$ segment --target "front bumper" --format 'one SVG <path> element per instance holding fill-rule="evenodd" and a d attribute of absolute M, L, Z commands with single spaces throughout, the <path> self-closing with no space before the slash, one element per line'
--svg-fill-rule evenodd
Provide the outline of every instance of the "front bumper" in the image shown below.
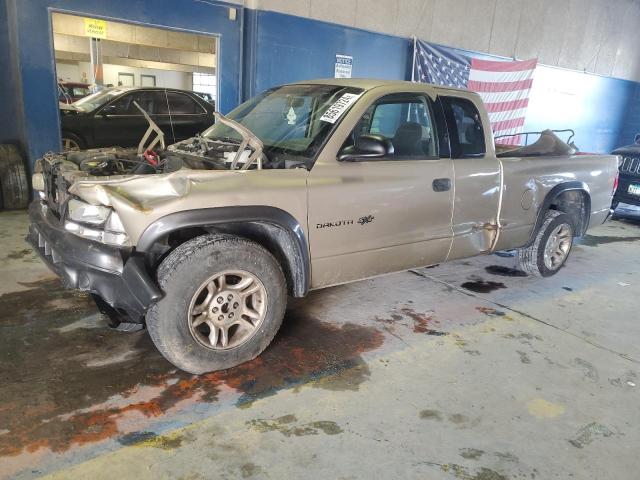
<path fill-rule="evenodd" d="M 64 230 L 61 223 L 41 201 L 35 199 L 29 207 L 30 225 L 27 240 L 40 255 L 47 266 L 60 276 L 65 287 L 89 292 L 98 296 L 119 312 L 128 315 L 132 321 L 141 322 L 148 307 L 162 297 L 162 293 L 149 275 L 145 266 L 143 257 L 132 255 L 129 249 L 123 249 L 79 237 Z"/>

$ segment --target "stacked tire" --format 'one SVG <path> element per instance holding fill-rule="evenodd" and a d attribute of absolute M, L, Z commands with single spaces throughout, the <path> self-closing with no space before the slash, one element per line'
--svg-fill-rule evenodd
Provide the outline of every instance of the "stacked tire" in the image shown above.
<path fill-rule="evenodd" d="M 26 168 L 24 159 L 19 150 L 15 145 L 9 144 L 0 144 L 0 210 L 5 210 L 22 209 L 27 208 L 30 198 L 30 191 Z"/>

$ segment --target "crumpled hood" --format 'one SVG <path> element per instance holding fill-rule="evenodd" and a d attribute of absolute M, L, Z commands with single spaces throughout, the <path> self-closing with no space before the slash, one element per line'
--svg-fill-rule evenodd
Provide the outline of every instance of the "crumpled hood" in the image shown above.
<path fill-rule="evenodd" d="M 200 171 L 183 169 L 169 174 L 141 175 L 134 175 L 111 177 L 104 179 L 82 179 L 75 182 L 69 189 L 69 193 L 77 196 L 89 203 L 114 207 L 116 210 L 123 207 L 141 212 L 148 212 L 160 205 L 185 196 L 189 194 L 195 185 L 206 183 L 210 184 L 223 177 L 236 175 L 244 172 L 236 171 Z M 207 187 L 214 189 L 213 185 Z"/>
<path fill-rule="evenodd" d="M 112 207 L 119 217 L 134 246 L 148 226 L 168 215 L 183 211 L 232 206 L 262 205 L 284 209 L 289 212 L 302 224 L 306 218 L 306 185 L 308 173 L 306 169 L 272 170 L 196 170 L 182 169 L 174 173 L 82 178 L 77 176 L 68 189 L 69 193 L 91 204 Z M 73 172 L 67 172 L 70 178 Z"/>

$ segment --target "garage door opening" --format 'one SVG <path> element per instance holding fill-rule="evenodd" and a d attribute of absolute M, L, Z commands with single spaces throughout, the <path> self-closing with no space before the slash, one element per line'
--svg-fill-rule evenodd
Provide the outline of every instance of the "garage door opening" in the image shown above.
<path fill-rule="evenodd" d="M 61 134 L 64 150 L 73 150 L 111 146 L 130 147 L 137 146 L 148 125 L 133 102 L 140 104 L 164 132 L 168 144 L 188 138 L 208 128 L 213 122 L 213 113 L 218 96 L 218 71 L 217 64 L 219 40 L 217 36 L 151 27 L 53 12 L 52 20 L 59 107 L 61 111 Z"/>

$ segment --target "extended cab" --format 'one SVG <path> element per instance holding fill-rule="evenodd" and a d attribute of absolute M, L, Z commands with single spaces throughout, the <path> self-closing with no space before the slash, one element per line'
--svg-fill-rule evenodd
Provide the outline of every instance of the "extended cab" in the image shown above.
<path fill-rule="evenodd" d="M 161 131 L 149 148 L 141 145 L 138 152 L 111 150 L 49 155 L 38 162 L 33 184 L 42 197 L 31 204 L 29 239 L 68 287 L 92 292 L 101 308 L 127 316 L 133 322 L 145 323 L 158 350 L 181 370 L 198 373 L 231 367 L 259 355 L 273 339 L 282 321 L 288 294 L 302 298 L 311 290 L 380 275 L 508 249 L 517 249 L 521 268 L 532 275 L 551 276 L 563 266 L 575 238 L 608 219 L 617 171 L 617 157 L 604 155 L 576 155 L 570 147 L 545 133 L 535 145 L 496 154 L 488 117 L 478 96 L 471 92 L 415 83 L 349 79 L 330 79 L 276 87 L 243 104 L 198 137 L 163 149 Z"/>

